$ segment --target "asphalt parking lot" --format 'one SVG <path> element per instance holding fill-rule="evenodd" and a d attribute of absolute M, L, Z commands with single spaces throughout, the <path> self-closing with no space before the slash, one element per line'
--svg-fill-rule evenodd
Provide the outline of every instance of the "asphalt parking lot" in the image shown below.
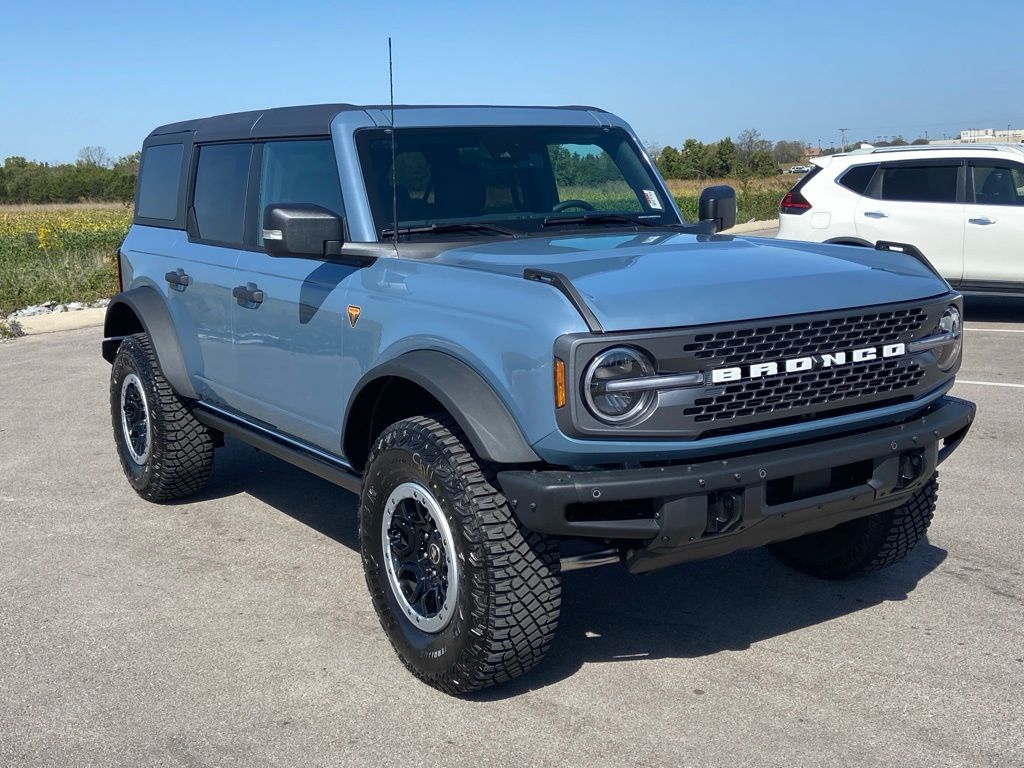
<path fill-rule="evenodd" d="M 99 357 L 100 328 L 29 337 L 0 346 L 0 765 L 105 766 L 573 765 L 785 766 L 1024 766 L 1024 511 L 1019 484 L 1024 473 L 1024 302 L 969 301 L 965 362 L 955 394 L 978 402 L 979 415 L 969 439 L 942 469 L 939 508 L 929 536 L 904 563 L 871 578 L 831 584 L 792 573 L 759 550 L 637 577 L 611 567 L 566 575 L 560 635 L 544 667 L 520 682 L 464 699 L 451 699 L 417 682 L 402 668 L 386 642 L 367 597 L 357 547 L 353 496 L 234 441 L 219 452 L 210 488 L 194 503 L 154 507 L 137 498 L 122 477 L 111 441 L 106 396 L 108 366 Z"/>

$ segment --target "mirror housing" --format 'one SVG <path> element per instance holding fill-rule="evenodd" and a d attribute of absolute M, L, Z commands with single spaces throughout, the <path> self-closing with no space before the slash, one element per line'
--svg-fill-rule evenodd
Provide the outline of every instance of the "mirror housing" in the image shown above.
<path fill-rule="evenodd" d="M 263 245 L 265 253 L 274 257 L 300 257 L 321 258 L 340 255 L 344 237 L 344 223 L 342 217 L 318 205 L 297 203 L 270 204 L 265 208 L 263 218 Z"/>
<path fill-rule="evenodd" d="M 699 201 L 699 217 L 701 221 L 712 221 L 714 232 L 718 232 L 735 227 L 737 211 L 736 194 L 733 188 L 727 185 L 715 185 L 702 190 Z"/>

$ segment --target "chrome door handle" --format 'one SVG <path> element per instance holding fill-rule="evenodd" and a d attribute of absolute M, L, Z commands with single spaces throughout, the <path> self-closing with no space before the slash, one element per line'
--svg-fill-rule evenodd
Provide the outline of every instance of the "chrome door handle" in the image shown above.
<path fill-rule="evenodd" d="M 881 211 L 866 211 L 863 215 L 868 218 L 881 219 L 889 217 L 885 212 Z"/>
<path fill-rule="evenodd" d="M 983 226 L 994 224 L 997 221 L 988 217 L 978 217 L 976 218 L 971 218 L 967 221 L 972 224 Z"/>
<path fill-rule="evenodd" d="M 247 283 L 246 285 L 233 287 L 232 294 L 238 304 L 247 308 L 257 308 L 264 300 L 264 292 L 257 287 L 255 283 Z"/>

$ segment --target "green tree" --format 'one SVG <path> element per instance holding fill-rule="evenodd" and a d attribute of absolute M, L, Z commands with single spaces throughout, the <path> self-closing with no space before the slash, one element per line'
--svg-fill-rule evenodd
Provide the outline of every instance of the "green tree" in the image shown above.
<path fill-rule="evenodd" d="M 706 145 L 695 139 L 689 138 L 684 141 L 680 161 L 680 178 L 687 179 L 698 179 L 707 177 L 708 154 Z"/>
<path fill-rule="evenodd" d="M 771 153 L 764 150 L 757 150 L 751 156 L 749 160 L 749 165 L 752 175 L 761 177 L 775 175 L 777 170 L 778 166 Z"/>
<path fill-rule="evenodd" d="M 665 146 L 661 151 L 657 157 L 656 164 L 661 175 L 665 178 L 677 179 L 682 177 L 680 175 L 681 169 L 681 159 L 679 150 L 671 146 Z"/>
<path fill-rule="evenodd" d="M 715 145 L 714 160 L 709 162 L 709 175 L 717 177 L 724 177 L 728 176 L 733 172 L 737 162 L 737 157 L 736 146 L 730 137 L 725 137 Z"/>

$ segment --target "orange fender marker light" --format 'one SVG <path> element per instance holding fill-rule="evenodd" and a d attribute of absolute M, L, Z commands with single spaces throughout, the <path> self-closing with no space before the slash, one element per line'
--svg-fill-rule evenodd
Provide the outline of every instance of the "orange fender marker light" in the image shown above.
<path fill-rule="evenodd" d="M 347 308 L 347 314 L 351 327 L 355 327 L 361 312 L 361 308 L 350 304 Z"/>
<path fill-rule="evenodd" d="M 565 365 L 562 360 L 555 358 L 554 365 L 555 404 L 557 408 L 565 407 L 566 402 L 566 388 Z"/>

